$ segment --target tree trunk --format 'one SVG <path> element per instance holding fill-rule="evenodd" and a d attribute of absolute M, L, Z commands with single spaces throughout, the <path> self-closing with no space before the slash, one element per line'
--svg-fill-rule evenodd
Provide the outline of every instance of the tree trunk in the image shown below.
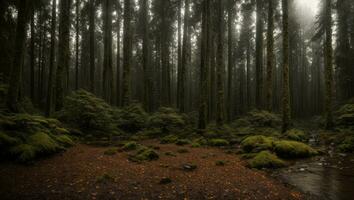
<path fill-rule="evenodd" d="M 123 99 L 122 102 L 123 106 L 128 106 L 130 103 L 130 98 L 131 93 L 130 88 L 130 76 L 131 64 L 132 50 L 131 39 L 132 41 L 131 34 L 131 0 L 124 0 L 124 38 L 123 55 L 123 84 L 122 95 Z"/>
<path fill-rule="evenodd" d="M 263 84 L 263 0 L 257 0 L 256 3 L 257 7 L 257 11 L 256 32 L 256 106 L 259 110 L 263 108 L 262 102 Z"/>
<path fill-rule="evenodd" d="M 218 1 L 218 9 L 217 24 L 218 28 L 217 35 L 217 91 L 216 96 L 217 94 L 216 111 L 216 123 L 218 127 L 222 126 L 224 122 L 224 114 L 225 110 L 224 106 L 224 51 L 223 53 L 224 47 L 224 31 L 223 33 L 224 25 L 224 19 L 223 12 L 224 14 L 224 9 L 222 1 Z"/>
<path fill-rule="evenodd" d="M 35 28 L 34 17 L 35 13 L 33 8 L 32 10 L 31 17 L 31 35 L 30 52 L 30 96 L 33 103 L 35 99 L 35 82 L 34 84 L 35 73 L 34 69 L 35 67 Z"/>
<path fill-rule="evenodd" d="M 273 75 L 274 59 L 275 55 L 274 54 L 274 39 L 273 35 L 274 29 L 274 7 L 273 3 L 274 4 L 273 0 L 268 0 L 268 19 L 267 40 L 267 68 L 266 89 L 266 107 L 268 111 L 272 111 L 273 99 Z"/>
<path fill-rule="evenodd" d="M 227 118 L 228 122 L 231 122 L 232 118 L 232 109 L 233 111 L 232 104 L 232 91 L 233 75 L 234 53 L 233 55 L 234 41 L 234 36 L 233 38 L 234 28 L 233 24 L 234 18 L 234 8 L 235 4 L 234 0 L 228 0 L 228 76 L 227 81 L 228 79 L 227 88 Z"/>
<path fill-rule="evenodd" d="M 149 50 L 150 49 L 149 42 L 149 25 L 148 4 L 148 0 L 143 0 L 142 3 L 142 15 L 143 35 L 143 67 L 144 75 L 143 73 L 144 79 L 143 77 L 144 86 L 143 93 L 144 91 L 143 98 L 143 104 L 145 108 L 146 111 L 151 111 L 150 94 L 150 80 L 151 76 L 150 69 L 150 64 L 149 55 L 150 57 Z"/>
<path fill-rule="evenodd" d="M 118 4 L 117 11 L 117 55 L 116 78 L 116 104 L 119 108 L 121 105 L 121 52 L 120 33 L 121 27 L 120 25 L 121 21 L 120 14 L 121 14 L 119 9 L 120 7 L 120 0 L 118 0 L 117 6 Z"/>
<path fill-rule="evenodd" d="M 90 82 L 89 84 L 90 92 L 94 93 L 95 89 L 95 6 L 94 4 L 95 0 L 89 0 L 90 7 L 89 16 L 89 31 L 90 55 Z"/>
<path fill-rule="evenodd" d="M 79 26 L 79 17 L 80 13 L 79 9 L 80 1 L 78 0 L 76 0 L 76 28 L 75 26 L 76 32 L 76 39 L 75 37 L 76 43 L 76 52 L 75 69 L 75 89 L 78 90 L 79 88 L 79 35 L 80 31 Z"/>

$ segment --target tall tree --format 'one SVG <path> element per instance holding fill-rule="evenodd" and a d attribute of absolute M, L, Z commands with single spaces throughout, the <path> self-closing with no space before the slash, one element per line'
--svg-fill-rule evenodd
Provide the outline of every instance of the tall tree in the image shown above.
<path fill-rule="evenodd" d="M 13 112 L 17 112 L 21 111 L 19 103 L 19 97 L 22 80 L 22 73 L 24 61 L 24 53 L 26 37 L 27 27 L 27 16 L 30 10 L 29 7 L 29 0 L 23 0 L 18 2 L 18 14 L 16 32 L 15 44 L 14 49 L 15 47 L 13 58 L 12 67 L 9 81 L 9 86 L 7 100 L 7 106 L 9 110 Z"/>
<path fill-rule="evenodd" d="M 50 35 L 51 33 L 50 48 L 49 69 L 48 86 L 47 95 L 46 114 L 48 116 L 50 116 L 53 110 L 53 92 L 54 84 L 55 82 L 53 81 L 55 72 L 55 56 L 56 36 L 56 16 L 57 12 L 56 11 L 56 7 L 57 1 L 53 0 L 52 3 L 51 25 L 51 28 Z"/>
<path fill-rule="evenodd" d="M 117 106 L 121 106 L 121 40 L 120 42 L 121 37 L 120 33 L 121 29 L 121 7 L 120 0 L 117 0 L 117 28 L 116 26 L 117 30 L 117 56 L 116 61 L 117 59 L 116 72 L 116 102 L 117 100 L 116 104 Z"/>
<path fill-rule="evenodd" d="M 224 100 L 224 68 L 225 70 L 224 63 L 224 43 L 224 31 L 223 33 L 224 25 L 224 12 L 223 1 L 218 1 L 217 16 L 218 31 L 217 34 L 217 98 L 216 105 L 217 103 L 216 110 L 216 123 L 218 127 L 222 126 L 224 122 L 224 114 L 225 110 L 224 105 L 225 107 Z"/>
<path fill-rule="evenodd" d="M 272 111 L 273 99 L 273 76 L 274 58 L 275 58 L 274 51 L 274 38 L 273 34 L 274 30 L 274 0 L 268 0 L 268 18 L 267 39 L 267 68 L 266 89 L 266 107 L 268 111 Z"/>
<path fill-rule="evenodd" d="M 75 4 L 76 12 L 75 10 L 76 18 L 75 29 L 76 33 L 75 42 L 76 42 L 75 47 L 75 54 L 76 52 L 75 59 L 75 89 L 78 90 L 79 88 L 79 37 L 80 31 L 79 27 L 80 19 L 80 9 L 79 11 L 80 4 L 80 0 L 76 0 Z"/>
<path fill-rule="evenodd" d="M 131 9 L 132 5 L 131 4 L 131 0 L 124 0 L 124 23 L 123 54 L 123 77 L 122 98 L 123 96 L 122 102 L 123 106 L 128 106 L 130 103 L 131 96 L 130 85 L 130 74 L 131 66 L 132 48 L 131 39 L 132 41 L 131 30 Z"/>
<path fill-rule="evenodd" d="M 282 131 L 285 132 L 289 129 L 291 121 L 290 95 L 289 76 L 289 26 L 288 19 L 289 21 L 288 14 L 288 0 L 282 0 L 282 12 L 283 12 L 282 16 L 283 30 L 282 28 L 283 40 L 283 78 L 282 99 Z"/>
<path fill-rule="evenodd" d="M 333 128 L 332 104 L 333 94 L 333 69 L 332 65 L 333 59 L 332 53 L 333 55 L 332 42 L 332 1 L 330 0 L 326 0 L 325 3 L 325 46 L 324 44 L 325 50 L 324 49 L 325 55 L 325 72 L 326 92 L 325 101 L 326 123 L 326 128 L 329 129 Z"/>
<path fill-rule="evenodd" d="M 180 108 L 182 103 L 181 100 L 181 88 L 183 83 L 182 82 L 182 75 L 181 77 L 182 69 L 182 32 L 181 34 L 182 30 L 182 1 L 184 0 L 178 0 L 178 15 L 177 19 L 178 31 L 177 52 L 177 75 L 177 108 L 181 109 Z"/>
<path fill-rule="evenodd" d="M 208 95 L 208 79 L 209 57 L 209 48 L 210 42 L 209 38 L 210 30 L 210 8 L 211 0 L 204 0 L 202 4 L 202 21 L 201 44 L 201 51 L 200 74 L 200 99 L 199 108 L 198 129 L 201 131 L 205 130 L 205 129 L 207 125 Z"/>
<path fill-rule="evenodd" d="M 58 62 L 56 76 L 56 95 L 55 93 L 56 101 L 56 110 L 60 110 L 63 106 L 64 96 L 64 89 L 67 83 L 68 76 L 67 78 L 68 73 L 64 73 L 69 69 L 70 53 L 70 20 L 71 0 L 60 0 L 60 5 L 59 28 L 59 39 L 58 58 Z"/>
<path fill-rule="evenodd" d="M 102 12 L 104 27 L 103 26 L 104 32 L 104 51 L 103 72 L 103 96 L 106 101 L 112 103 L 114 102 L 113 97 L 113 88 L 114 90 L 113 83 L 113 73 L 112 52 L 112 14 L 113 0 L 105 0 L 103 4 L 103 12 Z"/>
<path fill-rule="evenodd" d="M 257 0 L 256 3 L 256 13 L 257 17 L 256 26 L 256 107 L 260 109 L 263 108 L 263 104 L 262 99 L 263 95 L 263 31 L 264 27 L 263 22 L 263 0 Z"/>
<path fill-rule="evenodd" d="M 149 23 L 148 4 L 148 0 L 142 0 L 142 6 L 141 4 L 142 13 L 141 17 L 142 21 L 143 31 L 143 67 L 144 75 L 143 73 L 144 79 L 144 86 L 143 93 L 144 91 L 143 100 L 143 104 L 145 108 L 147 111 L 151 111 L 150 94 L 150 75 L 151 77 L 150 70 L 150 62 L 149 55 L 150 57 L 149 48 L 150 50 L 149 41 L 149 27 L 148 29 Z"/>
<path fill-rule="evenodd" d="M 89 31 L 90 55 L 90 78 L 89 87 L 91 92 L 94 93 L 95 87 L 95 0 L 89 0 Z"/>
<path fill-rule="evenodd" d="M 234 13 L 235 1 L 233 0 L 228 0 L 228 50 L 228 65 L 227 69 L 228 73 L 227 78 L 228 81 L 227 86 L 227 120 L 230 122 L 232 118 L 232 91 L 233 75 L 234 55 L 233 51 L 234 47 L 234 35 L 233 37 L 234 31 L 234 24 L 233 26 L 234 20 Z"/>
<path fill-rule="evenodd" d="M 34 23 L 35 14 L 34 9 L 32 9 L 31 14 L 31 22 L 30 27 L 31 25 L 30 34 L 31 38 L 30 45 L 30 96 L 33 103 L 35 99 L 35 85 L 34 81 L 35 77 L 35 56 L 35 21 Z"/>

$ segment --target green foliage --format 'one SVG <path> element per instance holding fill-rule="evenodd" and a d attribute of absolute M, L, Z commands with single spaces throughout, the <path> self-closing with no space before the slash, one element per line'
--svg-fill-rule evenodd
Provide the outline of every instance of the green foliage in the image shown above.
<path fill-rule="evenodd" d="M 186 125 L 186 123 L 183 116 L 180 114 L 175 110 L 171 108 L 166 108 L 162 107 L 164 108 L 160 108 L 158 112 L 154 113 L 148 120 L 148 127 L 153 128 L 160 128 L 162 133 L 165 134 L 172 133 L 176 133 L 184 129 Z"/>
<path fill-rule="evenodd" d="M 35 147 L 38 153 L 49 153 L 56 152 L 59 148 L 60 147 L 56 141 L 53 138 L 46 134 L 41 132 L 39 132 L 32 135 L 28 138 L 28 143 Z"/>
<path fill-rule="evenodd" d="M 306 139 L 306 133 L 305 135 L 304 131 L 296 129 L 290 129 L 292 130 L 288 130 L 285 134 L 286 138 L 290 140 L 301 141 L 305 141 Z"/>
<path fill-rule="evenodd" d="M 37 114 L 41 112 L 33 106 L 35 105 L 32 104 L 31 98 L 30 100 L 28 97 L 26 97 L 19 103 L 21 104 L 20 107 L 23 108 L 24 111 L 29 114 Z"/>
<path fill-rule="evenodd" d="M 283 167 L 285 166 L 285 162 L 280 159 L 275 155 L 268 151 L 263 151 L 259 153 L 254 157 L 254 158 L 249 161 L 250 167 L 259 169 L 266 168 L 276 168 Z"/>
<path fill-rule="evenodd" d="M 128 142 L 123 145 L 122 149 L 125 151 L 132 151 L 137 149 L 138 148 L 138 144 L 136 142 L 132 141 L 130 142 Z"/>
<path fill-rule="evenodd" d="M 223 139 L 211 139 L 208 141 L 208 145 L 213 146 L 219 147 L 222 146 L 228 146 L 229 144 L 229 142 L 227 140 Z"/>
<path fill-rule="evenodd" d="M 35 159 L 37 152 L 36 146 L 35 148 L 34 146 L 27 144 L 22 144 L 15 146 L 11 147 L 9 151 L 12 155 L 16 156 L 17 159 L 21 162 L 27 162 Z"/>
<path fill-rule="evenodd" d="M 164 136 L 160 141 L 161 144 L 168 144 L 175 143 L 178 139 L 179 138 L 175 135 L 166 135 L 168 136 Z"/>
<path fill-rule="evenodd" d="M 241 145 L 242 149 L 246 152 L 259 152 L 263 150 L 268 150 L 272 149 L 273 145 L 274 138 L 270 137 L 269 137 L 258 135 L 254 136 L 252 136 L 248 137 L 242 141 Z"/>
<path fill-rule="evenodd" d="M 198 148 L 202 146 L 200 143 L 194 142 L 191 144 L 192 149 L 193 148 Z"/>
<path fill-rule="evenodd" d="M 103 100 L 84 90 L 79 90 L 66 97 L 63 110 L 56 114 L 59 120 L 85 131 L 93 132 L 97 131 L 103 134 L 110 134 L 114 131 L 113 120 L 113 111 L 111 107 Z"/>
<path fill-rule="evenodd" d="M 110 148 L 104 151 L 104 155 L 109 155 L 109 156 L 117 154 L 118 150 L 119 149 L 115 147 L 111 147 L 113 148 Z"/>
<path fill-rule="evenodd" d="M 119 128 L 124 131 L 130 133 L 135 133 L 142 130 L 146 127 L 146 123 L 148 115 L 140 104 L 132 104 L 120 110 L 116 110 L 115 114 L 115 118 L 117 122 Z"/>
<path fill-rule="evenodd" d="M 274 142 L 274 150 L 278 156 L 282 157 L 283 158 L 304 158 L 312 156 L 317 154 L 317 151 L 312 148 L 309 146 L 303 143 L 294 141 L 288 141 L 282 140 L 284 141 L 278 141 Z"/>
<path fill-rule="evenodd" d="M 350 153 L 354 152 L 354 136 L 348 136 L 350 137 L 346 137 L 344 140 L 338 147 L 341 152 Z"/>

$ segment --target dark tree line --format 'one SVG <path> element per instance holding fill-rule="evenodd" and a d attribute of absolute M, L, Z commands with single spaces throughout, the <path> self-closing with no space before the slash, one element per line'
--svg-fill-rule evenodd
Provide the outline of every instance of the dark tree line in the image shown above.
<path fill-rule="evenodd" d="M 333 127 L 332 110 L 338 104 L 346 101 L 354 96 L 354 3 L 350 0 L 322 0 L 315 24 L 309 27 L 304 24 L 293 0 L 139 0 L 137 6 L 133 0 L 53 0 L 49 1 L 11 0 L 0 1 L 1 82 L 8 85 L 7 108 L 13 112 L 22 112 L 21 102 L 28 96 L 33 103 L 49 116 L 55 111 L 60 110 L 63 106 L 65 96 L 74 90 L 85 89 L 101 97 L 114 106 L 126 106 L 134 102 L 141 102 L 147 111 L 152 112 L 162 106 L 175 107 L 184 113 L 197 112 L 199 117 L 198 128 L 204 130 L 209 123 L 214 121 L 220 126 L 255 108 L 282 113 L 284 131 L 291 127 L 291 118 L 304 118 L 325 113 L 327 129 Z"/>

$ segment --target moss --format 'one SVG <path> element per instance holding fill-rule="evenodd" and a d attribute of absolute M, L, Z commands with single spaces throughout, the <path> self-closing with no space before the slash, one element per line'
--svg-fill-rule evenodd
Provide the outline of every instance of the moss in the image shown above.
<path fill-rule="evenodd" d="M 138 144 L 136 142 L 132 141 L 130 142 L 128 142 L 123 145 L 122 149 L 125 151 L 132 151 L 137 149 L 138 148 Z"/>
<path fill-rule="evenodd" d="M 263 151 L 259 153 L 254 157 L 254 158 L 249 161 L 250 167 L 259 169 L 266 168 L 276 168 L 283 167 L 285 166 L 285 162 L 280 159 L 275 155 L 271 153 L 268 151 Z"/>
<path fill-rule="evenodd" d="M 179 138 L 175 135 L 168 135 L 164 137 L 160 140 L 161 145 L 162 144 L 168 144 L 175 143 L 178 139 Z"/>
<path fill-rule="evenodd" d="M 219 147 L 222 146 L 228 146 L 229 144 L 229 142 L 227 140 L 223 139 L 210 139 L 208 142 L 209 145 L 211 146 L 215 146 Z"/>
<path fill-rule="evenodd" d="M 338 125 L 343 126 L 349 126 L 353 127 L 354 125 L 354 105 L 353 103 L 349 103 L 344 105 L 336 112 L 336 120 L 335 120 Z"/>
<path fill-rule="evenodd" d="M 189 153 L 189 150 L 184 148 L 182 149 L 178 149 L 177 152 L 182 154 L 183 153 Z"/>
<path fill-rule="evenodd" d="M 281 123 L 281 118 L 277 115 L 273 113 L 267 112 L 269 111 L 259 110 L 253 110 L 247 114 L 246 120 L 253 126 L 258 127 L 278 127 Z"/>
<path fill-rule="evenodd" d="M 180 131 L 185 128 L 186 124 L 186 123 L 183 116 L 175 110 L 171 108 L 167 108 L 161 107 L 158 112 L 154 113 L 148 120 L 148 127 L 155 128 L 160 128 L 163 134 L 173 133 L 179 131 Z"/>
<path fill-rule="evenodd" d="M 179 139 L 176 141 L 176 145 L 186 145 L 191 143 L 191 141 L 187 139 Z"/>
<path fill-rule="evenodd" d="M 36 147 L 37 151 L 41 153 L 52 153 L 58 150 L 59 148 L 59 146 L 54 139 L 52 139 L 49 135 L 40 132 L 30 136 L 27 142 L 35 147 Z"/>
<path fill-rule="evenodd" d="M 73 146 L 75 144 L 71 138 L 69 137 L 71 136 L 65 135 L 60 135 L 55 137 L 56 141 L 57 141 L 61 144 L 67 147 Z"/>
<path fill-rule="evenodd" d="M 346 153 L 350 153 L 354 152 L 354 136 L 348 136 L 350 137 L 346 137 L 344 140 L 338 147 L 340 151 Z"/>
<path fill-rule="evenodd" d="M 104 155 L 109 155 L 109 156 L 117 154 L 117 153 L 119 149 L 114 147 L 110 148 L 104 151 Z"/>
<path fill-rule="evenodd" d="M 303 143 L 294 141 L 288 141 L 282 140 L 284 141 L 278 141 L 274 143 L 274 150 L 278 156 L 282 157 L 283 158 L 304 158 L 312 156 L 317 154 L 317 151 L 312 148 L 309 146 Z"/>
<path fill-rule="evenodd" d="M 194 142 L 191 144 L 192 149 L 193 148 L 198 148 L 202 146 L 200 143 Z"/>
<path fill-rule="evenodd" d="M 144 161 L 151 161 L 159 159 L 159 155 L 153 150 L 148 148 L 144 148 L 140 149 L 135 155 L 130 156 L 130 160 L 135 161 L 139 161 L 137 162 Z"/>
<path fill-rule="evenodd" d="M 14 145 L 20 143 L 20 140 L 17 138 L 9 136 L 5 133 L 4 132 L 0 132 L 0 147 L 3 146 L 9 146 Z"/>
<path fill-rule="evenodd" d="M 252 136 L 248 137 L 241 142 L 241 146 L 244 151 L 247 152 L 259 152 L 259 151 L 272 149 L 274 139 L 270 137 L 260 136 L 262 135 L 255 135 L 257 136 Z"/>
<path fill-rule="evenodd" d="M 15 155 L 17 159 L 21 162 L 27 162 L 33 160 L 36 156 L 37 148 L 31 145 L 27 144 L 22 144 L 15 146 L 10 149 L 10 153 L 13 155 Z"/>
<path fill-rule="evenodd" d="M 305 141 L 306 139 L 306 135 L 302 130 L 294 129 L 290 129 L 292 130 L 288 130 L 285 134 L 286 138 L 290 140 L 301 141 Z"/>

